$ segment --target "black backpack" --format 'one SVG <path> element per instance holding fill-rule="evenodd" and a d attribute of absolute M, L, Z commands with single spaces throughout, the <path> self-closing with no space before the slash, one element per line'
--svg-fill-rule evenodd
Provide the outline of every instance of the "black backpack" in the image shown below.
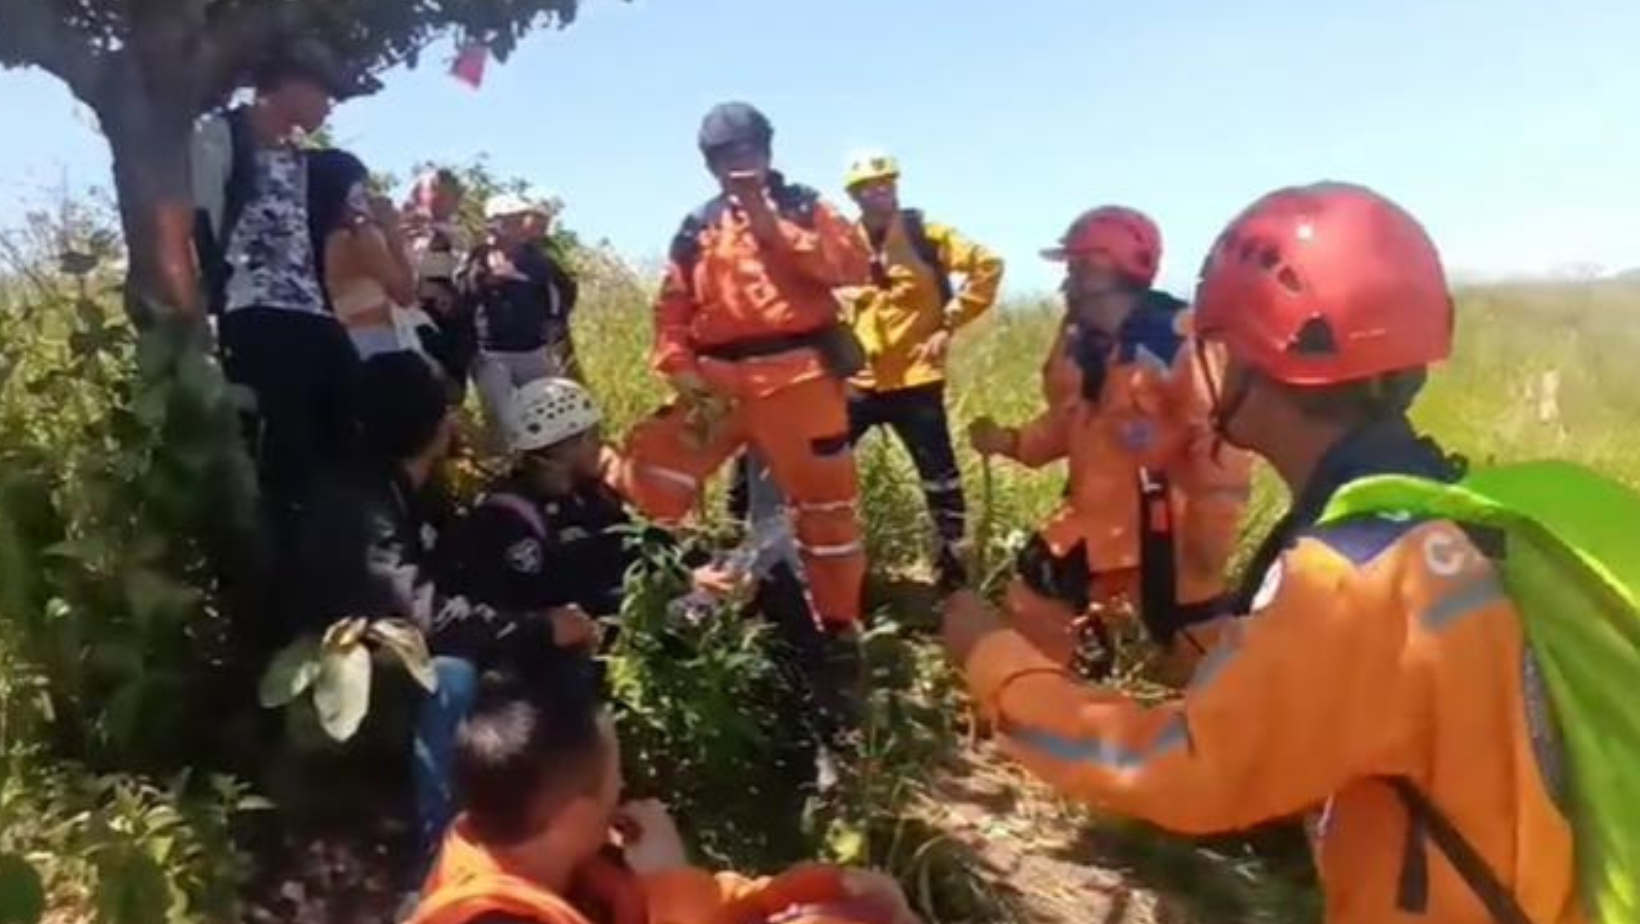
<path fill-rule="evenodd" d="M 940 296 L 942 305 L 949 304 L 955 296 L 955 288 L 951 280 L 949 268 L 945 264 L 937 244 L 929 238 L 923 213 L 915 209 L 904 209 L 901 214 L 904 229 L 908 239 L 918 256 L 933 272 Z"/>

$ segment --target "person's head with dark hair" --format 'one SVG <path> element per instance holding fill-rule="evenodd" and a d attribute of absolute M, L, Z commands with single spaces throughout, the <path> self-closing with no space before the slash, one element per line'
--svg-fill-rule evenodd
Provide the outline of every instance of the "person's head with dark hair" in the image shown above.
<path fill-rule="evenodd" d="M 337 231 L 348 230 L 371 219 L 369 215 L 359 211 L 357 191 L 363 190 L 369 182 L 369 170 L 360 159 L 348 151 L 337 149 L 320 149 L 308 153 L 309 200 L 312 204 L 314 225 L 328 235 Z"/>
<path fill-rule="evenodd" d="M 362 365 L 358 390 L 359 424 L 368 454 L 376 462 L 401 466 L 416 485 L 424 484 L 449 450 L 454 434 L 454 417 L 450 404 L 449 389 L 442 375 L 427 359 L 410 350 L 376 355 Z"/>
<path fill-rule="evenodd" d="M 330 47 L 314 39 L 296 39 L 277 48 L 252 69 L 251 80 L 257 95 L 257 106 L 276 127 L 287 131 L 296 127 L 311 135 L 322 127 L 328 118 L 336 100 L 344 99 L 365 89 L 360 78 L 349 70 Z"/>
<path fill-rule="evenodd" d="M 476 704 L 458 732 L 455 780 L 463 802 L 466 833 L 506 859 L 508 867 L 559 892 L 566 888 L 578 867 L 608 844 L 619 801 L 621 782 L 619 750 L 612 719 L 604 705 L 592 672 L 566 669 L 525 671 L 514 668 L 484 674 Z"/>

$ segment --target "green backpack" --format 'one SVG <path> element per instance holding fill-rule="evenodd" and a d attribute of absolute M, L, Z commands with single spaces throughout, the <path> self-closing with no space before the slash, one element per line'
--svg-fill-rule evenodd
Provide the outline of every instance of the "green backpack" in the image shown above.
<path fill-rule="evenodd" d="M 1526 637 L 1540 669 L 1563 740 L 1580 883 L 1588 913 L 1599 924 L 1632 924 L 1640 920 L 1640 705 L 1634 691 L 1640 676 L 1640 494 L 1579 465 L 1547 460 L 1475 471 L 1455 485 L 1395 475 L 1356 480 L 1336 495 L 1319 522 L 1325 524 L 1373 514 L 1395 513 L 1450 520 L 1503 533 L 1506 551 L 1499 563 L 1503 583 L 1521 615 Z M 1532 924 L 1474 849 L 1409 782 L 1397 784 L 1410 809 L 1427 823 L 1432 838 L 1502 924 Z"/>

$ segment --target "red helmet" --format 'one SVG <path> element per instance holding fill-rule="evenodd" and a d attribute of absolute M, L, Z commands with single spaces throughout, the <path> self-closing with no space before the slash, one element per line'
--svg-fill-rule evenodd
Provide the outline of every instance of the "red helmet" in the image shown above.
<path fill-rule="evenodd" d="M 1398 205 L 1366 188 L 1346 184 L 1324 183 L 1279 190 L 1263 197 L 1238 216 L 1219 237 L 1203 266 L 1195 298 L 1194 330 L 1204 339 L 1222 342 L 1233 355 L 1280 382 L 1296 385 L 1324 385 L 1362 380 L 1436 363 L 1450 355 L 1454 320 L 1453 304 L 1436 248 L 1421 225 Z"/>
<path fill-rule="evenodd" d="M 1050 260 L 1065 261 L 1076 255 L 1102 253 L 1114 260 L 1119 270 L 1136 281 L 1147 286 L 1153 282 L 1158 272 L 1162 248 L 1161 235 L 1155 223 L 1140 211 L 1120 206 L 1103 206 L 1085 212 L 1076 219 L 1062 237 L 1058 246 L 1044 250 L 1041 255 Z"/>

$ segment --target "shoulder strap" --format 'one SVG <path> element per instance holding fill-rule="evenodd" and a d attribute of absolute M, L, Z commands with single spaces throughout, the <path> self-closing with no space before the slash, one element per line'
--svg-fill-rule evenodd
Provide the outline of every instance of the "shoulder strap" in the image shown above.
<path fill-rule="evenodd" d="M 914 209 L 902 210 L 902 220 L 905 233 L 914 250 L 934 274 L 941 298 L 942 304 L 948 304 L 956 295 L 948 271 L 937 244 L 928 236 L 926 223 L 922 211 Z"/>
<path fill-rule="evenodd" d="M 721 219 L 727 206 L 726 198 L 720 195 L 712 199 L 689 214 L 684 220 L 670 245 L 669 258 L 679 269 L 686 283 L 691 284 L 695 266 L 699 259 L 702 235 Z"/>
<path fill-rule="evenodd" d="M 1390 781 L 1408 812 L 1410 822 L 1424 828 L 1437 846 L 1485 908 L 1496 924 L 1533 924 L 1515 896 L 1502 883 L 1484 858 L 1428 797 L 1405 777 L 1396 777 Z"/>
<path fill-rule="evenodd" d="M 773 171 L 769 178 L 769 190 L 777 211 L 781 217 L 807 230 L 812 230 L 816 225 L 815 213 L 820 201 L 819 192 L 810 187 L 787 182 L 783 175 Z"/>
<path fill-rule="evenodd" d="M 527 499 L 515 493 L 502 491 L 487 494 L 481 502 L 486 506 L 507 510 L 523 520 L 536 539 L 544 541 L 550 537 L 549 529 L 545 518 L 538 507 Z"/>

